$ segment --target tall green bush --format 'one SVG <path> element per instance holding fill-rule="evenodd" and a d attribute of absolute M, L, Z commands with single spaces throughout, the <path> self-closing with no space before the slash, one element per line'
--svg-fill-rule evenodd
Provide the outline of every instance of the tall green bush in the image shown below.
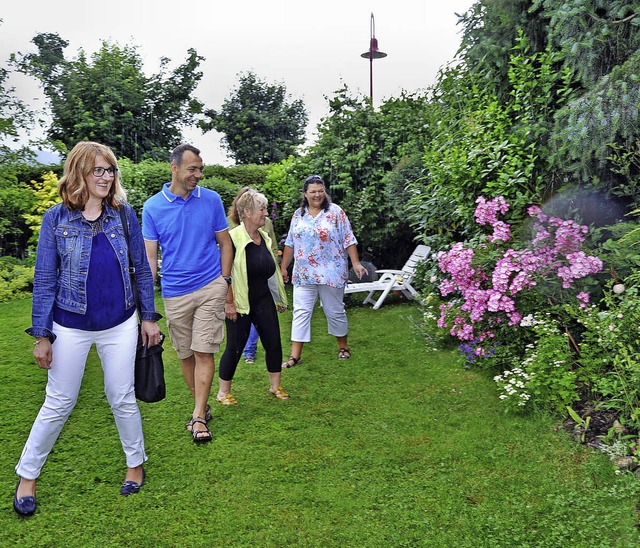
<path fill-rule="evenodd" d="M 0 259 L 0 303 L 14 299 L 28 296 L 33 286 L 34 270 L 33 266 L 29 266 L 20 262 L 15 257 L 2 256 Z"/>
<path fill-rule="evenodd" d="M 144 160 L 142 162 L 136 163 L 126 158 L 121 158 L 118 162 L 122 184 L 127 193 L 127 199 L 140 216 L 143 204 L 148 198 L 161 190 L 163 184 L 171 180 L 171 170 L 168 161 Z"/>
<path fill-rule="evenodd" d="M 320 123 L 318 140 L 311 146 L 305 159 L 309 174 L 317 174 L 323 177 L 333 200 L 346 211 L 360 244 L 360 254 L 380 267 L 396 267 L 404 262 L 410 253 L 413 237 L 406 228 L 404 212 L 396 206 L 408 198 L 404 176 L 415 176 L 415 171 L 406 169 L 410 158 L 420 151 L 427 139 L 425 128 L 431 119 L 427 98 L 423 95 L 403 94 L 400 98 L 388 100 L 377 110 L 373 109 L 368 98 L 353 96 L 345 85 L 329 101 L 330 114 Z M 389 175 L 397 167 L 395 174 Z M 404 245 L 398 245 L 400 239 Z"/>
<path fill-rule="evenodd" d="M 432 130 L 432 138 L 424 153 L 425 177 L 409 184 L 411 196 L 408 208 L 409 221 L 425 242 L 433 242 L 437 248 L 448 242 L 472 237 L 477 231 L 473 221 L 476 195 L 483 195 L 487 197 L 504 196 L 512 206 L 508 222 L 524 219 L 525 209 L 532 203 L 542 203 L 557 190 L 558 181 L 547 177 L 549 172 L 548 151 L 546 144 L 548 129 L 555 108 L 565 102 L 569 94 L 569 73 L 554 71 L 556 59 L 553 52 L 531 53 L 527 40 L 521 32 L 517 44 L 511 51 L 508 74 L 508 99 L 502 101 L 495 90 L 488 87 L 482 75 L 457 66 L 444 71 L 434 90 L 434 105 L 440 122 Z"/>
<path fill-rule="evenodd" d="M 264 184 L 259 189 L 265 194 L 270 202 L 272 219 L 276 235 L 280 239 L 287 235 L 292 215 L 301 203 L 303 182 L 311 173 L 309 168 L 304 158 L 296 158 L 292 156 L 277 164 L 272 164 L 269 168 Z"/>
<path fill-rule="evenodd" d="M 204 176 L 207 178 L 215 177 L 226 180 L 239 187 L 248 186 L 256 188 L 263 184 L 270 167 L 269 165 L 245 164 L 247 165 L 237 165 L 228 167 L 219 165 L 205 165 L 204 170 Z"/>
<path fill-rule="evenodd" d="M 203 187 L 216 191 L 221 197 L 225 210 L 228 210 L 241 187 L 224 179 L 216 177 L 206 178 L 201 180 L 199 184 Z"/>
<path fill-rule="evenodd" d="M 33 196 L 33 207 L 31 212 L 23 214 L 26 222 L 27 222 L 32 233 L 29 243 L 35 250 L 38 240 L 43 216 L 46 211 L 60 201 L 58 190 L 58 177 L 54 172 L 50 171 L 43 175 L 42 181 L 31 180 L 29 188 Z"/>
<path fill-rule="evenodd" d="M 31 211 L 33 204 L 33 196 L 26 185 L 19 181 L 12 166 L 0 164 L 0 255 L 24 258 L 27 252 L 31 232 L 25 220 L 24 215 Z"/>

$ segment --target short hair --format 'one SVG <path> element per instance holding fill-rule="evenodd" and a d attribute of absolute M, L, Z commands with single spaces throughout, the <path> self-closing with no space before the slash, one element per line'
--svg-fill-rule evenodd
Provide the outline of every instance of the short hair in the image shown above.
<path fill-rule="evenodd" d="M 111 167 L 116 169 L 113 182 L 103 202 L 116 209 L 126 200 L 125 190 L 121 186 L 116 156 L 109 147 L 92 141 L 82 141 L 77 143 L 68 155 L 65 162 L 62 176 L 58 184 L 58 193 L 65 206 L 71 210 L 83 210 L 90 196 L 85 178 L 92 174 L 97 156 L 104 158 Z"/>
<path fill-rule="evenodd" d="M 244 219 L 244 210 L 248 209 L 252 212 L 262 206 L 266 206 L 268 202 L 267 198 L 262 194 L 253 189 L 249 188 L 236 199 L 236 210 L 241 223 Z"/>
<path fill-rule="evenodd" d="M 182 164 L 184 152 L 189 151 L 196 155 L 196 156 L 200 156 L 200 150 L 194 146 L 189 144 L 182 144 L 174 148 L 170 156 L 170 163 L 174 163 L 179 166 Z"/>
<path fill-rule="evenodd" d="M 228 210 L 227 214 L 228 218 L 232 221 L 233 224 L 237 225 L 241 222 L 239 218 L 237 207 L 237 202 L 240 197 L 248 191 L 253 189 L 251 187 L 245 186 L 240 189 L 237 194 L 234 198 Z"/>

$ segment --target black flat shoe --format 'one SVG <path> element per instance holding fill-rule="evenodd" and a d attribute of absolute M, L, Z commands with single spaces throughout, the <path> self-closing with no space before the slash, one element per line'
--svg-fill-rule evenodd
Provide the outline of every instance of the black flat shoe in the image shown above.
<path fill-rule="evenodd" d="M 20 485 L 20 480 L 18 480 L 14 497 L 13 505 L 15 512 L 19 515 L 23 517 L 27 517 L 33 515 L 35 512 L 37 504 L 35 496 L 29 496 L 18 499 L 17 496 L 17 492 Z"/>
<path fill-rule="evenodd" d="M 140 483 L 135 482 L 130 480 L 124 482 L 121 488 L 120 494 L 123 496 L 127 496 L 138 493 L 140 489 L 144 483 L 146 474 L 144 468 L 142 470 L 142 479 Z"/>

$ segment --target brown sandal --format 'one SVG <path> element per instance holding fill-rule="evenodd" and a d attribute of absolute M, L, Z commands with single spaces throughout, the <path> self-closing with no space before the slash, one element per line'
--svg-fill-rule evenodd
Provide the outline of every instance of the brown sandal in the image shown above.
<path fill-rule="evenodd" d="M 350 359 L 350 349 L 347 347 L 343 348 L 339 349 L 338 359 L 341 360 L 346 360 Z"/>
<path fill-rule="evenodd" d="M 275 397 L 280 400 L 285 400 L 289 399 L 289 396 L 283 388 L 279 384 L 275 390 L 269 390 L 270 394 L 271 394 Z"/>
<path fill-rule="evenodd" d="M 206 421 L 201 417 L 195 417 L 192 422 L 192 431 L 193 440 L 196 444 L 209 442 L 212 441 L 212 434 L 207 425 Z M 194 424 L 202 424 L 205 428 L 202 430 L 197 430 L 193 429 Z"/>
<path fill-rule="evenodd" d="M 221 398 L 217 400 L 221 405 L 228 406 L 237 405 L 237 401 L 234 396 L 230 393 L 227 393 Z"/>
<path fill-rule="evenodd" d="M 301 363 L 302 361 L 301 357 L 297 358 L 293 356 L 289 356 L 289 357 L 286 361 L 282 363 L 282 368 L 284 369 L 293 367 L 296 365 Z"/>
<path fill-rule="evenodd" d="M 204 420 L 205 420 L 207 424 L 212 418 L 211 409 L 210 405 L 207 405 Z M 192 430 L 193 421 L 193 417 L 191 417 L 187 422 L 185 425 L 185 429 L 191 432 Z"/>

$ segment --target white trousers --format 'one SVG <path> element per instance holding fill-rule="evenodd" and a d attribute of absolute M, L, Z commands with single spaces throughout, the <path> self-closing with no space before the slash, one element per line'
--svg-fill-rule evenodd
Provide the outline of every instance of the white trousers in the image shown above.
<path fill-rule="evenodd" d="M 291 340 L 297 342 L 309 342 L 311 338 L 311 319 L 317 299 L 319 298 L 328 323 L 328 334 L 338 337 L 342 337 L 348 335 L 348 325 L 344 302 L 344 288 L 336 288 L 318 284 L 293 286 L 293 314 Z"/>
<path fill-rule="evenodd" d="M 87 331 L 67 328 L 54 323 L 52 330 L 57 337 L 53 345 L 53 358 L 48 374 L 45 400 L 36 418 L 16 468 L 16 473 L 26 479 L 37 479 L 52 448 L 77 401 L 90 347 L 95 344 L 103 368 L 105 393 L 113 413 L 128 467 L 137 467 L 147 460 L 144 445 L 141 416 L 134 393 L 134 363 L 137 340 L 137 314 L 133 314 L 128 320 L 113 328 L 101 331 Z"/>

